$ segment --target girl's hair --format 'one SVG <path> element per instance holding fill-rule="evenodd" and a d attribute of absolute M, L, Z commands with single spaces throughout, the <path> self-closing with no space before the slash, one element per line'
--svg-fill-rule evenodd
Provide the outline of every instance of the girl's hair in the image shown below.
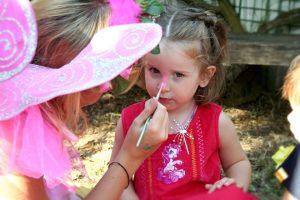
<path fill-rule="evenodd" d="M 285 77 L 283 87 L 282 94 L 283 98 L 287 99 L 288 100 L 293 104 L 298 105 L 300 105 L 300 61 L 300 55 L 297 55 L 292 61 L 289 69 Z"/>
<path fill-rule="evenodd" d="M 205 68 L 212 65 L 216 67 L 216 71 L 214 75 L 210 80 L 209 84 L 204 88 L 199 87 L 195 95 L 196 104 L 204 104 L 212 101 L 219 97 L 225 77 L 225 70 L 222 62 L 226 56 L 227 52 L 227 32 L 223 23 L 212 12 L 199 8 L 180 7 L 176 9 L 166 6 L 165 12 L 158 19 L 157 23 L 161 25 L 163 29 L 163 40 L 167 42 L 175 42 L 177 47 L 181 48 L 191 58 L 196 60 L 199 66 L 199 70 L 205 74 Z"/>
<path fill-rule="evenodd" d="M 110 13 L 110 8 L 105 0 L 37 0 L 33 2 L 33 7 L 35 11 L 38 22 L 38 43 L 36 53 L 32 63 L 52 68 L 59 68 L 68 63 L 78 55 L 83 48 L 87 46 L 95 33 L 101 28 L 107 26 Z M 81 94 L 79 92 L 71 94 L 57 97 L 41 105 L 41 107 L 45 115 L 54 125 L 61 132 L 65 126 L 75 131 L 84 130 L 87 120 L 81 108 L 80 103 Z M 79 120 L 83 120 L 83 126 L 79 127 Z"/>

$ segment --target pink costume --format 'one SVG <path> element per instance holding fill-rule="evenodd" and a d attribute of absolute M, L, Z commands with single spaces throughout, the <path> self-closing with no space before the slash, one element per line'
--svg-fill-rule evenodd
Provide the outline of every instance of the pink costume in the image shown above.
<path fill-rule="evenodd" d="M 190 123 L 186 131 L 193 136 L 194 139 L 185 138 L 189 153 L 187 151 L 184 144 L 179 145 L 180 138 L 174 134 L 169 135 L 168 140 L 160 146 L 160 147 L 151 157 L 144 161 L 136 173 L 134 180 L 134 185 L 138 195 L 141 200 L 176 199 L 184 199 L 188 197 L 207 192 L 204 185 L 208 183 L 213 183 L 221 178 L 221 166 L 218 152 L 219 144 L 219 135 L 218 126 L 219 116 L 221 112 L 221 106 L 211 103 L 206 105 L 198 106 L 193 118 Z M 122 117 L 123 131 L 125 135 L 136 116 L 143 110 L 145 101 L 126 107 L 122 112 Z"/>
<path fill-rule="evenodd" d="M 70 132 L 66 127 L 61 127 L 63 133 L 59 133 L 55 127 L 45 118 L 39 105 L 40 104 L 58 96 L 77 92 L 107 83 L 129 67 L 140 58 L 150 51 L 159 43 L 161 36 L 161 28 L 154 24 L 139 24 L 121 25 L 104 28 L 94 35 L 89 45 L 71 62 L 57 69 L 30 64 L 36 48 L 37 35 L 36 22 L 29 0 L 2 0 L 0 6 L 0 175 L 15 173 L 34 178 L 43 178 L 48 195 L 51 200 L 72 199 L 78 199 L 72 193 L 75 189 L 68 184 L 71 169 L 83 170 L 78 154 L 72 146 L 72 142 L 76 141 L 77 137 Z"/>

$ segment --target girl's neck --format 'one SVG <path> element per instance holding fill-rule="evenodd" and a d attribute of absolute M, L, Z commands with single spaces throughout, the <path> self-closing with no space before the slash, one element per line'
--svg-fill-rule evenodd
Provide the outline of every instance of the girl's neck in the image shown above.
<path fill-rule="evenodd" d="M 174 112 L 171 116 L 169 114 L 169 134 L 184 134 L 182 135 L 184 138 L 186 133 L 187 135 L 187 129 L 195 114 L 197 109 L 197 106 L 195 102 L 194 103 L 190 105 L 179 115 L 174 116 Z M 178 114 L 177 112 L 176 114 Z"/>
<path fill-rule="evenodd" d="M 191 103 L 179 109 L 173 110 L 174 111 L 169 111 L 169 133 L 174 133 L 180 129 L 186 129 L 192 119 L 196 110 L 197 106 L 194 100 Z"/>
<path fill-rule="evenodd" d="M 196 103 L 193 99 L 192 101 L 186 104 L 185 105 L 173 110 L 168 111 L 169 119 L 175 118 L 180 121 L 184 120 L 191 111 L 195 108 L 196 104 Z"/>

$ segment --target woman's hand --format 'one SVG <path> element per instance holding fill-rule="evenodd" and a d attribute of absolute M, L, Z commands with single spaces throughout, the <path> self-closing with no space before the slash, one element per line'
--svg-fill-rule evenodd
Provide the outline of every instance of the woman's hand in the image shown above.
<path fill-rule="evenodd" d="M 127 167 L 130 174 L 133 174 L 135 171 L 143 161 L 145 159 L 153 153 L 160 145 L 163 142 L 167 139 L 168 135 L 168 114 L 165 107 L 157 102 L 155 99 L 151 99 L 145 103 L 145 108 L 138 116 L 133 122 L 131 126 L 120 150 L 115 160 L 119 161 Z M 144 124 L 148 117 L 152 117 L 148 125 L 145 133 L 143 137 L 139 146 L 136 145 L 139 137 L 142 131 Z"/>
<path fill-rule="evenodd" d="M 133 122 L 128 132 L 121 148 L 116 156 L 112 161 L 120 163 L 123 167 L 122 167 L 117 164 L 111 166 L 101 179 L 93 190 L 89 194 L 86 198 L 90 200 L 99 199 L 101 195 L 101 199 L 119 199 L 122 193 L 130 180 L 132 176 L 144 160 L 152 154 L 160 145 L 163 142 L 167 139 L 168 135 L 168 114 L 165 107 L 158 103 L 156 99 L 151 99 L 146 103 L 145 108 L 138 116 Z M 136 146 L 138 139 L 143 128 L 145 122 L 150 115 L 151 119 L 148 125 L 139 147 Z M 113 192 L 108 192 L 112 190 L 113 188 Z"/>

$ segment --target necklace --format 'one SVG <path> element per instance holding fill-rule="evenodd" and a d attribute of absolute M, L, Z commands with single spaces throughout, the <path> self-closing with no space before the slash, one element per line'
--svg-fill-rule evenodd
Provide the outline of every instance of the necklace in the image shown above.
<path fill-rule="evenodd" d="M 188 115 L 186 119 L 181 123 L 175 119 L 172 120 L 170 129 L 171 129 L 173 133 L 176 133 L 176 135 L 173 140 L 173 142 L 177 142 L 180 147 L 181 147 L 183 143 L 184 143 L 187 153 L 189 156 L 189 152 L 186 140 L 186 138 L 192 140 L 194 139 L 193 135 L 191 133 L 187 132 L 187 129 L 194 116 L 197 109 L 197 105 L 194 105 L 193 109 L 191 111 Z"/>

